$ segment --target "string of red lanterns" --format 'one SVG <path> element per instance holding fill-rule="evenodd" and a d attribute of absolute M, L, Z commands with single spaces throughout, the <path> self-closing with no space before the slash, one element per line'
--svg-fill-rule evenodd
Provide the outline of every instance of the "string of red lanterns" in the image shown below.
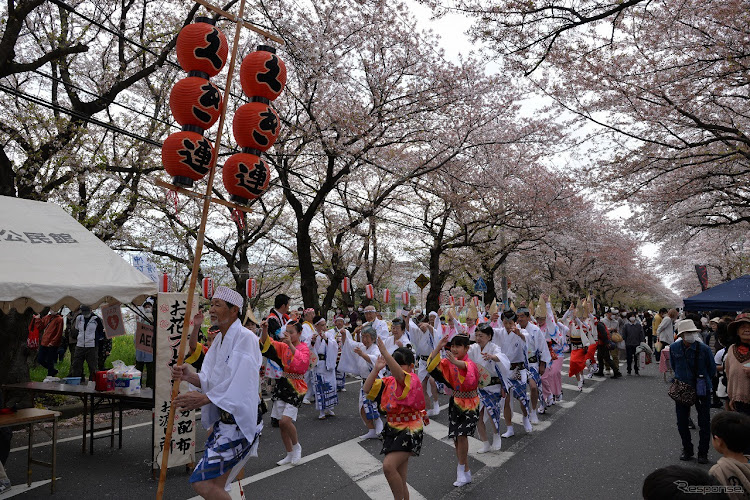
<path fill-rule="evenodd" d="M 182 127 L 181 131 L 171 134 L 162 144 L 162 162 L 165 169 L 172 177 L 174 185 L 189 188 L 208 173 L 214 147 L 204 134 L 218 120 L 221 110 L 222 96 L 218 88 L 210 82 L 209 78 L 217 75 L 226 63 L 228 48 L 226 35 L 215 27 L 215 20 L 205 17 L 197 17 L 196 22 L 182 28 L 178 36 L 176 47 L 178 61 L 183 70 L 188 73 L 187 77 L 177 82 L 170 92 L 170 108 L 175 119 Z"/>

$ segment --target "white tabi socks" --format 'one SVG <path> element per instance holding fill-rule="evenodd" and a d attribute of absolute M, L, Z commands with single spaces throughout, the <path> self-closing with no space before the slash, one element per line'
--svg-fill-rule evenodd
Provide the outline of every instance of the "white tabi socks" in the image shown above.
<path fill-rule="evenodd" d="M 524 416 L 523 419 L 523 425 L 526 432 L 527 433 L 531 433 L 532 431 L 532 425 L 530 420 L 528 416 Z"/>
<path fill-rule="evenodd" d="M 512 422 L 511 424 L 507 425 L 507 429 L 505 433 L 502 434 L 502 437 L 507 438 L 514 436 L 514 430 Z"/>
<path fill-rule="evenodd" d="M 453 484 L 454 486 L 459 487 L 469 483 L 472 481 L 471 475 L 470 471 L 466 469 L 467 466 L 462 464 L 458 464 L 457 469 L 457 480 Z"/>
<path fill-rule="evenodd" d="M 291 465 L 296 465 L 300 462 L 302 454 L 302 450 L 301 445 L 299 442 L 293 446 L 291 461 Z"/>
<path fill-rule="evenodd" d="M 491 447 L 492 451 L 500 451 L 501 449 L 501 434 L 499 433 L 495 433 L 493 439 L 492 445 Z"/>
<path fill-rule="evenodd" d="M 492 448 L 491 447 L 489 441 L 482 441 L 482 447 L 476 452 L 481 454 L 485 453 L 490 452 Z"/>

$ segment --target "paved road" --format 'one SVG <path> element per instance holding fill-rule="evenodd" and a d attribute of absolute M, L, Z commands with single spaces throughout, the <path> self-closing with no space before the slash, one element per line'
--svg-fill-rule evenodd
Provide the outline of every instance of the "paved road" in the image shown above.
<path fill-rule="evenodd" d="M 573 380 L 564 376 L 564 402 L 550 409 L 528 436 L 518 424 L 515 437 L 503 440 L 503 451 L 478 455 L 479 441 L 470 442 L 470 464 L 475 482 L 461 488 L 453 488 L 456 461 L 452 444 L 447 439 L 447 410 L 440 413 L 427 428 L 421 456 L 410 460 L 409 481 L 412 499 L 497 498 L 503 496 L 531 499 L 566 498 L 639 498 L 643 478 L 656 468 L 678 462 L 680 449 L 672 403 L 657 365 L 651 364 L 637 377 L 587 380 L 582 393 L 577 392 Z M 391 495 L 381 470 L 380 441 L 361 441 L 356 437 L 365 431 L 356 412 L 359 381 L 350 380 L 333 417 L 319 422 L 314 407 L 302 407 L 298 424 L 304 460 L 296 467 L 274 465 L 284 454 L 277 430 L 267 425 L 260 446 L 260 457 L 249 461 L 242 482 L 248 498 L 307 498 L 386 499 Z M 153 498 L 157 481 L 152 479 L 149 465 L 150 447 L 150 412 L 141 412 L 126 418 L 123 450 L 109 448 L 109 440 L 97 440 L 95 455 L 81 455 L 80 428 L 62 429 L 58 449 L 58 477 L 56 498 Z M 7 469 L 15 487 L 0 498 L 49 498 L 47 470 L 36 467 L 32 489 L 25 490 L 25 432 L 17 431 Z M 169 470 L 165 499 L 185 499 L 194 497 L 185 468 Z M 48 437 L 37 431 L 35 452 L 42 458 L 49 452 Z M 206 432 L 198 431 L 198 441 L 203 444 Z M 712 449 L 708 457 L 715 461 L 718 457 Z"/>

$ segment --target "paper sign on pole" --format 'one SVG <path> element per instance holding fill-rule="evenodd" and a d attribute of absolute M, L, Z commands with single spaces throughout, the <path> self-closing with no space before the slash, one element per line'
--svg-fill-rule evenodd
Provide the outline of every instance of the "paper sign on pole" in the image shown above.
<path fill-rule="evenodd" d="M 164 443 L 169 414 L 172 387 L 171 366 L 176 364 L 183 327 L 187 298 L 187 293 L 158 293 L 157 305 L 156 340 L 157 353 L 155 362 L 156 370 L 153 467 L 157 468 L 161 466 Z M 195 414 L 193 410 L 176 409 L 168 460 L 168 468 L 188 464 L 195 462 Z M 193 302 L 193 309 L 190 313 L 190 319 L 197 313 L 199 301 L 197 293 Z M 183 381 L 180 385 L 180 393 L 188 391 L 188 384 Z"/>
<path fill-rule="evenodd" d="M 153 354 L 154 330 L 152 325 L 140 322 L 136 322 L 135 339 L 135 346 L 136 350 L 146 353 Z"/>
<path fill-rule="evenodd" d="M 121 304 L 118 302 L 106 305 L 101 307 L 105 333 L 107 338 L 111 338 L 125 334 L 124 322 L 122 317 Z"/>

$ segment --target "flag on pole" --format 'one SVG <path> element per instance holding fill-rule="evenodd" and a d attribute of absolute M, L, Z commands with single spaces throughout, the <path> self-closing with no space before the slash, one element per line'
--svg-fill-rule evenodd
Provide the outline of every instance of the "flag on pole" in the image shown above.
<path fill-rule="evenodd" d="M 708 285 L 707 266 L 705 265 L 695 265 L 695 269 L 703 292 L 708 289 Z"/>
<path fill-rule="evenodd" d="M 202 281 L 202 289 L 204 298 L 210 300 L 212 297 L 214 290 L 214 286 L 212 278 L 208 277 L 204 277 Z"/>
<path fill-rule="evenodd" d="M 346 294 L 350 293 L 350 278 L 348 277 L 344 277 L 341 284 L 341 289 L 344 294 Z"/>

